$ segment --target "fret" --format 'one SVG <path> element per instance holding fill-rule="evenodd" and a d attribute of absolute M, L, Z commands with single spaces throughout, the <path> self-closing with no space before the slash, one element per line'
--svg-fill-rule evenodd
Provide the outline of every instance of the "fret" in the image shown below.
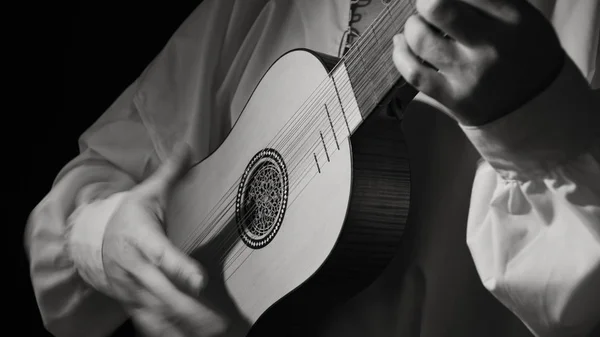
<path fill-rule="evenodd" d="M 340 140 L 350 136 L 358 127 L 363 122 L 354 88 L 349 77 L 349 71 L 344 63 L 340 63 L 332 72 L 330 76 L 332 83 L 333 91 L 332 95 L 326 95 L 331 98 L 327 103 L 330 115 L 334 122 Z"/>
<path fill-rule="evenodd" d="M 327 162 L 330 162 L 330 159 L 326 144 L 325 139 L 324 139 L 322 131 L 319 132 L 319 133 L 322 145 L 324 149 L 327 160 Z"/>
<path fill-rule="evenodd" d="M 397 17 L 392 16 L 390 9 L 390 4 L 388 3 L 385 7 L 385 11 L 387 15 L 391 22 L 394 22 L 396 30 L 396 34 L 403 31 L 403 27 L 397 23 Z"/>
<path fill-rule="evenodd" d="M 337 138 L 337 134 L 334 127 L 329 111 L 328 107 L 327 109 L 327 104 L 324 104 L 325 111 L 327 115 L 330 127 L 334 138 L 337 149 L 340 150 L 339 143 Z M 347 125 L 347 120 L 346 122 L 346 127 Z"/>
<path fill-rule="evenodd" d="M 358 42 L 356 46 L 359 50 L 358 51 L 359 56 L 362 61 L 363 65 L 363 69 L 361 69 L 363 78 L 363 90 L 370 90 L 363 96 L 366 98 L 370 98 L 373 103 L 376 104 L 378 103 L 376 95 L 376 90 L 374 86 L 374 83 L 376 79 L 375 74 L 373 71 L 372 72 L 376 59 L 372 57 L 369 57 L 370 62 L 368 66 L 364 60 L 366 53 L 368 57 L 368 52 L 369 48 L 365 53 L 363 49 Z M 361 41 L 368 41 L 370 40 L 364 39 Z M 365 89 L 367 85 L 369 89 Z"/>
<path fill-rule="evenodd" d="M 363 121 L 359 111 L 346 68 L 343 63 L 339 63 L 330 73 L 326 80 L 331 81 L 329 85 L 322 86 L 320 92 L 314 99 L 310 100 L 306 109 L 322 112 L 313 116 L 311 121 L 307 122 L 307 132 L 298 132 L 293 141 L 285 142 L 289 144 L 305 144 L 290 150 L 290 156 L 299 161 L 306 157 L 302 155 L 302 150 L 310 147 L 306 154 L 313 157 L 314 163 L 313 169 L 316 174 L 321 173 L 327 163 L 334 157 L 336 152 L 341 149 L 343 144 L 359 126 Z M 290 176 L 294 179 L 304 179 L 307 171 L 300 170 L 296 172 L 301 176 Z M 290 165 L 298 164 L 293 160 Z"/>
<path fill-rule="evenodd" d="M 379 103 L 398 82 L 401 78 L 393 63 L 392 54 L 393 46 L 392 39 L 394 35 L 401 32 L 406 21 L 415 11 L 413 5 L 408 0 L 395 0 L 387 4 L 384 10 L 365 32 L 353 45 L 343 61 L 346 67 L 349 80 L 353 88 L 360 114 L 362 119 L 366 118 Z"/>
<path fill-rule="evenodd" d="M 381 89 L 386 87 L 390 84 L 383 80 L 389 78 L 394 73 L 387 66 L 392 60 L 392 49 L 389 48 L 391 44 L 391 40 L 394 31 L 387 25 L 387 16 L 380 17 L 373 26 L 371 31 L 374 38 L 374 41 L 370 57 L 374 60 L 375 68 L 372 72 L 373 74 L 373 86 L 378 89 L 374 92 L 376 100 L 375 107 L 386 92 L 381 92 Z"/>

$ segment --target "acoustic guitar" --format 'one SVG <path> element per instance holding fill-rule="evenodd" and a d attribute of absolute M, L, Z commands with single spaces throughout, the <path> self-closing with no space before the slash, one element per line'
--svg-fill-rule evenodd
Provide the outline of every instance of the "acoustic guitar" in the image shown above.
<path fill-rule="evenodd" d="M 308 50 L 293 50 L 280 57 L 262 78 L 228 136 L 217 150 L 193 167 L 175 189 L 166 216 L 167 234 L 176 245 L 200 261 L 208 275 L 208 282 L 199 299 L 227 317 L 231 326 L 226 336 L 292 336 L 295 327 L 307 327 L 330 307 L 347 299 L 374 281 L 398 251 L 406 226 L 410 202 L 410 176 L 408 156 L 400 126 L 401 118 L 379 113 L 393 97 L 401 108 L 413 99 L 417 91 L 402 80 L 392 61 L 392 37 L 401 31 L 406 19 L 416 11 L 410 1 L 392 0 L 342 59 Z"/>

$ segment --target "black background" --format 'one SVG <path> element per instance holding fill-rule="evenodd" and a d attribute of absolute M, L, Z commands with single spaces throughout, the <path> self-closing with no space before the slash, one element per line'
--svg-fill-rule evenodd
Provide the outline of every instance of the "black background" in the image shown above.
<path fill-rule="evenodd" d="M 82 132 L 95 121 L 161 50 L 169 38 L 186 18 L 203 0 L 148 1 L 134 0 L 107 0 L 99 2 L 82 1 L 78 2 L 42 3 L 22 2 L 23 8 L 15 9 L 3 6 L 4 21 L 13 21 L 5 31 L 2 54 L 10 59 L 3 64 L 4 85 L 10 88 L 3 91 L 1 133 L 6 138 L 3 155 L 5 184 L 13 188 L 4 190 L 4 211 L 6 215 L 4 237 L 8 247 L 3 268 L 3 308 L 10 323 L 0 330 L 0 336 L 50 336 L 43 327 L 29 278 L 27 261 L 23 247 L 23 232 L 29 213 L 50 189 L 54 178 L 62 167 L 78 153 L 77 139 Z M 114 336 L 130 336 L 134 331 L 128 321 Z"/>
<path fill-rule="evenodd" d="M 14 317 L 15 331 L 7 334 L 29 336 L 50 336 L 43 327 L 29 278 L 27 261 L 23 247 L 23 232 L 29 213 L 50 189 L 54 178 L 62 167 L 78 153 L 78 136 L 95 121 L 161 50 L 169 38 L 190 13 L 200 4 L 203 0 L 151 1 L 131 0 L 119 1 L 111 0 L 35 4 L 30 2 L 21 9 L 8 9 L 3 13 L 14 20 L 8 33 L 12 40 L 4 43 L 3 54 L 16 58 L 15 63 L 5 62 L 5 72 L 16 71 L 14 83 L 11 87 L 19 96 L 10 97 L 17 108 L 7 108 L 11 118 L 15 117 L 20 122 L 4 124 L 4 133 L 21 131 L 19 136 L 9 136 L 9 148 L 17 151 L 18 159 L 7 161 L 18 165 L 9 165 L 19 179 L 14 179 L 20 206 L 17 219 L 10 221 L 9 241 L 17 247 L 9 249 L 10 261 L 15 261 L 13 253 L 17 252 L 18 268 L 7 270 L 11 281 L 16 281 L 17 293 L 7 288 L 4 308 L 10 312 L 5 317 Z M 115 336 L 127 336 L 133 333 L 128 322 Z M 16 295 L 12 303 L 7 297 Z M 22 163 L 28 164 L 24 171 Z M 10 208 L 8 214 L 15 215 Z M 18 307 L 19 311 L 11 311 Z"/>

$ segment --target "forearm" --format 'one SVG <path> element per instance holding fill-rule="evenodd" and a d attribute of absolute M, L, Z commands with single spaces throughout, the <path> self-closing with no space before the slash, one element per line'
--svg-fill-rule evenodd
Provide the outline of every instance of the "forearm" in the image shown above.
<path fill-rule="evenodd" d="M 158 164 L 153 145 L 132 101 L 133 96 L 138 88 L 135 81 L 80 138 L 81 154 L 68 163 L 59 173 L 51 190 L 30 214 L 24 240 L 30 264 L 30 274 L 33 287 L 43 321 L 48 330 L 58 337 L 83 336 L 106 336 L 127 317 L 118 303 L 105 294 L 109 291 L 101 284 L 102 265 L 98 258 L 98 248 L 102 242 L 102 228 L 113 207 L 117 203 L 118 193 L 129 190 L 150 173 Z"/>
<path fill-rule="evenodd" d="M 597 93 L 592 91 L 571 60 L 567 59 L 564 70 L 550 87 L 523 107 L 502 119 L 479 128 L 463 128 L 487 162 L 480 167 L 474 182 L 468 226 L 467 241 L 484 286 L 512 311 L 538 336 L 585 336 L 600 318 L 600 293 L 596 290 L 600 281 L 600 126 L 600 104 Z"/>
<path fill-rule="evenodd" d="M 94 288 L 94 281 L 90 271 L 94 271 L 97 261 L 89 260 L 90 254 L 82 254 L 83 246 L 78 246 L 82 235 L 87 239 L 102 239 L 92 235 L 90 224 L 72 222 L 77 220 L 75 209 L 80 213 L 88 213 L 85 208 L 133 185 L 132 179 L 125 174 L 117 171 L 110 165 L 96 162 L 92 165 L 83 164 L 73 169 L 62 178 L 32 212 L 28 221 L 25 242 L 30 261 L 30 270 L 33 287 L 43 321 L 48 330 L 57 336 L 106 336 L 126 319 L 126 315 L 118 303 Z"/>

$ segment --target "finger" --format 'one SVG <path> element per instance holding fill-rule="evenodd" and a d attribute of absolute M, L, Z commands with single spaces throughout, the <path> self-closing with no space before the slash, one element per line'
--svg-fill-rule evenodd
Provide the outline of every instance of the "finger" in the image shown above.
<path fill-rule="evenodd" d="M 225 320 L 212 309 L 189 296 L 178 290 L 158 268 L 149 264 L 144 264 L 131 271 L 133 276 L 137 278 L 140 283 L 161 302 L 164 304 L 169 316 L 168 321 L 175 325 L 181 330 L 188 331 L 193 331 L 202 336 L 213 336 L 220 332 L 224 331 L 226 327 Z"/>
<path fill-rule="evenodd" d="M 472 44 L 477 42 L 489 35 L 489 31 L 493 30 L 494 22 L 486 15 L 484 15 L 469 4 L 455 0 L 418 0 L 416 6 L 418 14 L 428 23 L 449 36 L 453 39 L 466 44 Z"/>
<path fill-rule="evenodd" d="M 444 38 L 439 34 L 423 19 L 417 15 L 413 15 L 406 21 L 404 29 L 404 35 L 408 45 L 415 55 L 424 60 L 438 69 L 443 70 L 455 63 L 454 61 L 460 54 L 455 41 Z"/>
<path fill-rule="evenodd" d="M 155 296 L 149 293 L 144 284 L 140 282 L 139 277 L 136 277 L 134 271 L 144 265 L 152 265 L 140 248 L 138 239 L 134 240 L 130 240 L 126 246 L 127 248 L 123 250 L 122 259 L 105 262 L 105 269 L 110 272 L 111 276 L 109 281 L 111 290 L 115 298 L 118 298 L 121 303 L 130 310 L 145 308 L 157 308 L 162 304 Z M 150 240 L 144 240 L 145 243 Z M 153 236 L 145 236 L 150 238 Z"/>
<path fill-rule="evenodd" d="M 407 82 L 420 91 L 442 103 L 448 86 L 447 81 L 443 74 L 423 64 L 419 60 L 410 49 L 403 34 L 399 34 L 394 37 L 394 45 L 393 60 L 396 67 L 402 76 Z"/>
<path fill-rule="evenodd" d="M 194 297 L 198 295 L 206 280 L 202 269 L 198 263 L 192 258 L 182 252 L 171 243 L 167 238 L 163 236 L 147 242 L 144 247 L 144 253 L 147 259 L 164 273 L 174 284 Z"/>
<path fill-rule="evenodd" d="M 136 310 L 131 312 L 131 317 L 134 324 L 141 334 L 145 337 L 185 337 L 177 328 L 159 315 L 158 315 L 146 310 Z"/>
<path fill-rule="evenodd" d="M 155 195 L 161 200 L 161 206 L 164 206 L 164 201 L 171 188 L 184 174 L 189 168 L 191 164 L 191 149 L 188 144 L 183 144 L 175 150 L 173 154 L 164 162 L 159 167 L 151 176 L 136 188 L 138 192 Z"/>

